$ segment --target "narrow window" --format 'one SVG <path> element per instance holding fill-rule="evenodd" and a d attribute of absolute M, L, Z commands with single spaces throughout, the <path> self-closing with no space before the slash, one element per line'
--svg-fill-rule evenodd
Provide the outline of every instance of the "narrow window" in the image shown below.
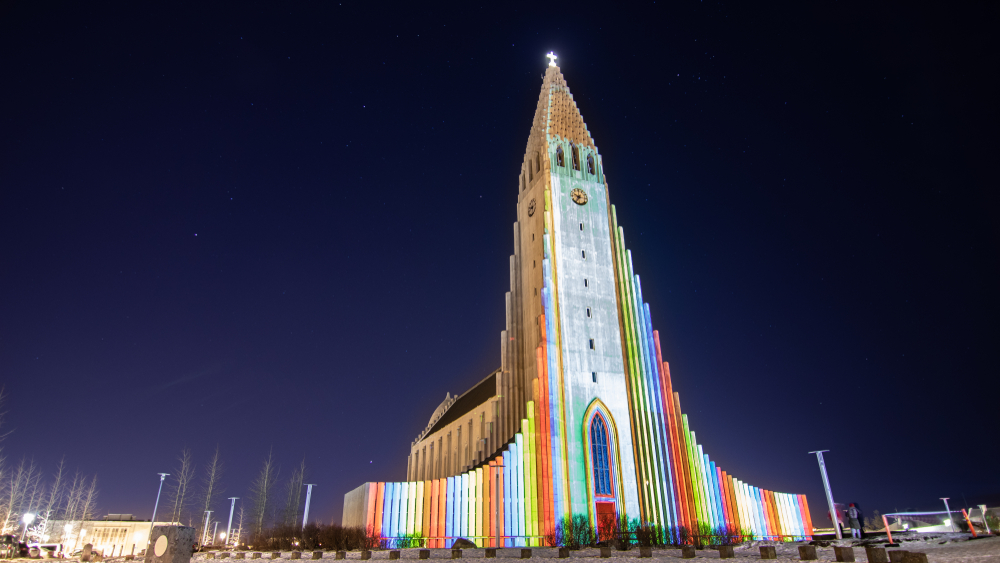
<path fill-rule="evenodd" d="M 574 144 L 570 143 L 570 148 L 572 157 L 572 161 L 573 169 L 579 171 L 580 169 L 579 154 L 577 149 Z"/>
<path fill-rule="evenodd" d="M 593 175 L 596 174 L 595 169 L 595 163 L 592 155 L 588 155 L 587 160 L 587 165 L 589 174 Z"/>
<path fill-rule="evenodd" d="M 582 258 L 585 259 L 586 259 L 586 255 L 585 250 L 583 250 L 581 252 L 582 254 Z"/>
<path fill-rule="evenodd" d="M 532 233 L 532 241 L 536 240 L 535 239 L 535 235 L 536 234 Z"/>
<path fill-rule="evenodd" d="M 612 487 L 609 460 L 609 448 L 607 428 L 602 416 L 599 414 L 592 420 L 590 432 L 595 495 L 612 496 Z"/>
<path fill-rule="evenodd" d="M 540 171 L 540 155 L 536 154 L 536 171 Z"/>
<path fill-rule="evenodd" d="M 557 165 L 560 166 L 565 166 L 564 162 L 563 153 L 562 147 L 558 147 L 556 153 L 556 157 Z"/>
<path fill-rule="evenodd" d="M 536 266 L 536 261 L 533 260 L 533 268 L 537 267 Z"/>
<path fill-rule="evenodd" d="M 585 286 L 585 287 L 589 287 L 589 283 L 588 279 L 585 278 L 584 282 Z"/>
<path fill-rule="evenodd" d="M 538 287 L 534 288 L 534 295 L 537 296 L 537 288 Z"/>
<path fill-rule="evenodd" d="M 587 318 L 591 318 L 591 308 L 587 307 L 586 310 L 586 314 Z"/>
<path fill-rule="evenodd" d="M 594 383 L 597 383 L 597 372 L 592 372 L 592 378 Z"/>
<path fill-rule="evenodd" d="M 595 341 L 594 339 L 590 339 L 589 342 L 589 346 L 591 350 L 594 350 L 595 348 Z"/>
<path fill-rule="evenodd" d="M 584 229 L 584 223 L 580 223 L 580 230 L 583 231 Z"/>
<path fill-rule="evenodd" d="M 529 182 L 533 180 L 533 173 L 530 164 L 530 160 L 529 163 L 527 167 L 528 175 L 528 180 Z"/>

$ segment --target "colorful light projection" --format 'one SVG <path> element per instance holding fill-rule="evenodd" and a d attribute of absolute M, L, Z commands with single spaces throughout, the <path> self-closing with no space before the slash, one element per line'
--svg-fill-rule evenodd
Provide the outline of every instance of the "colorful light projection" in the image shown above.
<path fill-rule="evenodd" d="M 620 475 L 614 452 L 592 443 L 594 435 L 606 436 L 608 419 L 596 408 L 585 417 L 589 429 L 595 416 L 601 417 L 601 428 L 569 437 L 560 426 L 564 406 L 557 390 L 558 327 L 552 321 L 554 315 L 550 237 L 545 235 L 543 306 L 545 313 L 540 320 L 541 343 L 536 350 L 538 373 L 520 430 L 501 454 L 467 473 L 431 481 L 365 484 L 365 525 L 383 538 L 427 537 L 429 547 L 447 548 L 459 537 L 471 539 L 482 547 L 497 547 L 495 537 L 498 523 L 502 547 L 545 545 L 545 536 L 553 533 L 559 520 L 570 516 L 567 463 L 562 459 L 566 439 L 585 441 L 587 473 L 594 479 L 594 451 L 599 452 L 596 463 L 609 482 L 591 490 L 612 494 L 589 500 L 591 522 L 597 522 L 601 501 L 609 500 L 623 508 L 620 489 L 611 485 L 621 479 L 638 479 L 641 514 L 617 514 L 667 528 L 683 526 L 695 534 L 725 526 L 761 538 L 788 539 L 812 537 L 812 524 L 805 496 L 775 492 L 748 485 L 719 468 L 703 450 L 680 407 L 679 395 L 672 388 L 668 363 L 662 360 L 658 332 L 653 330 L 649 304 L 643 302 L 639 276 L 633 272 L 631 254 L 625 247 L 624 234 L 612 205 L 613 248 L 624 344 L 637 475 Z M 546 213 L 551 196 L 545 192 Z"/>

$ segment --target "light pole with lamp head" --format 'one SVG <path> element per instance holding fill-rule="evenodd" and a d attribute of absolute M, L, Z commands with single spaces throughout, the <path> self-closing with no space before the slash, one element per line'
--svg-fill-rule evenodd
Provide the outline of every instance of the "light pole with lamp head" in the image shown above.
<path fill-rule="evenodd" d="M 829 508 L 830 514 L 837 539 L 842 539 L 842 534 L 839 524 L 839 520 L 834 501 L 822 453 L 830 451 L 828 450 L 808 452 L 816 454 L 821 473 Z"/>
<path fill-rule="evenodd" d="M 35 519 L 35 515 L 31 513 L 27 513 L 23 515 L 22 520 L 24 526 L 21 537 L 19 541 L 23 542 L 26 532 L 28 525 Z"/>
<path fill-rule="evenodd" d="M 201 540 L 201 544 L 204 545 L 206 542 L 207 531 L 209 526 L 210 520 L 210 514 L 214 511 L 208 510 L 206 513 L 205 523 L 203 533 Z"/>
<path fill-rule="evenodd" d="M 233 515 L 235 504 L 235 500 L 239 500 L 239 497 L 230 497 L 229 500 L 231 500 L 231 509 L 228 522 L 227 531 L 225 537 L 227 540 L 227 545 L 231 538 L 231 530 Z"/>
<path fill-rule="evenodd" d="M 948 516 L 949 524 L 953 532 L 955 532 L 954 520 L 951 516 L 948 501 L 951 497 L 941 497 L 941 500 L 943 500 L 945 505 L 947 514 Z"/>
<path fill-rule="evenodd" d="M 302 530 L 305 527 L 308 519 L 310 506 L 312 488 L 317 485 L 313 484 L 305 484 L 307 487 L 307 495 L 305 500 L 304 515 L 302 525 Z"/>
<path fill-rule="evenodd" d="M 155 504 L 154 505 L 154 510 L 152 515 L 150 528 L 147 540 L 146 554 L 150 553 L 148 552 L 149 548 L 151 544 L 151 540 L 153 528 L 155 523 L 155 518 L 158 507 L 158 503 L 162 490 L 162 486 L 165 480 L 165 477 L 170 475 L 166 473 L 159 473 L 160 477 L 160 481 L 157 495 Z"/>

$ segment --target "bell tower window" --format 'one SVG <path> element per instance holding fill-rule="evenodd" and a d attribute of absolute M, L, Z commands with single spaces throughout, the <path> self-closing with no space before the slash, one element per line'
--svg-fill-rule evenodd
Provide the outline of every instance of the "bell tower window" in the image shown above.
<path fill-rule="evenodd" d="M 580 165 L 578 149 L 571 142 L 570 147 L 572 157 L 572 161 L 573 169 L 579 171 L 580 169 Z"/>
<path fill-rule="evenodd" d="M 594 160 L 592 155 L 588 155 L 587 159 L 587 163 L 588 173 L 592 175 L 596 174 Z"/>
<path fill-rule="evenodd" d="M 556 157 L 557 165 L 560 166 L 565 166 L 563 152 L 562 147 L 557 147 L 556 153 Z"/>

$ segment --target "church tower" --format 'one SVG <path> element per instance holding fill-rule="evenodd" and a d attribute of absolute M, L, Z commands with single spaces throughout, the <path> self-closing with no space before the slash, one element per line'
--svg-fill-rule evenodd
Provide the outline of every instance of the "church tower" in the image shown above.
<path fill-rule="evenodd" d="M 573 514 L 589 514 L 596 520 L 619 514 L 639 514 L 639 505 L 625 375 L 613 254 L 611 213 L 606 181 L 600 155 L 563 76 L 553 60 L 547 68 L 526 149 L 520 177 L 510 299 L 513 321 L 504 335 L 506 346 L 501 376 L 531 392 L 525 399 L 534 403 L 536 419 L 545 427 L 541 466 L 551 481 L 551 505 L 544 508 L 558 520 Z M 523 416 L 516 412 L 510 422 L 519 421 Z"/>
<path fill-rule="evenodd" d="M 805 496 L 770 491 L 750 486 L 715 465 L 698 442 L 673 386 L 653 322 L 610 198 L 602 159 L 561 72 L 550 53 L 518 180 L 517 219 L 513 227 L 514 253 L 510 257 L 510 290 L 506 295 L 506 325 L 501 334 L 501 366 L 460 396 L 447 395 L 411 445 L 405 482 L 368 482 L 345 495 L 343 525 L 362 526 L 380 538 L 424 537 L 429 547 L 449 547 L 460 536 L 485 547 L 545 545 L 557 541 L 559 527 L 569 518 L 585 515 L 602 539 L 622 520 L 659 528 L 672 543 L 685 541 L 689 533 L 705 535 L 721 528 L 758 539 L 811 538 L 813 529 Z"/>

